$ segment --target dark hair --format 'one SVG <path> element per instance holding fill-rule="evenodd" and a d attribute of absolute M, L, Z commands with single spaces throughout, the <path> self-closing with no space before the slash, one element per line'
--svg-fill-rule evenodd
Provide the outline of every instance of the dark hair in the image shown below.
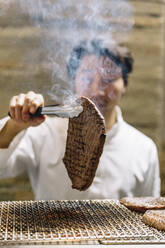
<path fill-rule="evenodd" d="M 133 59 L 131 55 L 125 47 L 117 46 L 113 47 L 111 50 L 105 47 L 102 47 L 102 41 L 100 40 L 92 40 L 88 45 L 87 41 L 82 41 L 79 45 L 74 48 L 67 64 L 67 70 L 70 77 L 74 79 L 76 75 L 76 72 L 79 66 L 81 59 L 86 55 L 90 54 L 94 54 L 98 56 L 98 57 L 102 56 L 106 56 L 109 58 L 117 65 L 122 69 L 122 75 L 124 82 L 125 86 L 127 86 L 128 82 L 128 74 L 132 72 L 133 68 Z"/>

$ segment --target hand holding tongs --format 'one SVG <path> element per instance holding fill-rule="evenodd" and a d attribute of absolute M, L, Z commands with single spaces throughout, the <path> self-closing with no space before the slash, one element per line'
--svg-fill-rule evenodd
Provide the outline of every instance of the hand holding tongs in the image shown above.
<path fill-rule="evenodd" d="M 34 114 L 29 113 L 32 118 L 35 117 L 45 115 L 49 115 L 56 116 L 64 118 L 71 118 L 76 117 L 83 111 L 83 107 L 79 104 L 69 105 L 62 105 L 58 104 L 56 105 L 52 105 L 41 107 L 40 106 Z M 10 112 L 8 114 L 10 117 Z"/>

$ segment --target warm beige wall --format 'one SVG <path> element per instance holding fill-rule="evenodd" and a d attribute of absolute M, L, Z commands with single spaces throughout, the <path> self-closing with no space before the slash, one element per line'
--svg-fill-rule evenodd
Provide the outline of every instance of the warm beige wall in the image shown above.
<path fill-rule="evenodd" d="M 133 0 L 131 1 L 135 8 L 135 25 L 128 42 L 128 45 L 133 53 L 135 60 L 135 68 L 134 73 L 131 78 L 131 82 L 127 98 L 125 98 L 123 102 L 124 106 L 124 114 L 126 119 L 132 124 L 140 130 L 151 137 L 155 141 L 158 146 L 160 165 L 162 189 L 162 194 L 165 195 L 165 122 L 165 72 L 164 68 L 165 56 L 165 1 L 145 1 L 143 0 L 139 1 Z"/>
<path fill-rule="evenodd" d="M 125 111 L 125 116 L 128 121 L 139 128 L 143 131 L 150 136 L 159 144 L 160 140 L 160 134 L 159 130 L 161 121 L 162 95 L 163 63 L 162 65 L 163 57 L 163 37 L 162 28 L 163 22 L 162 9 L 163 5 L 155 1 L 155 3 L 150 1 L 132 1 L 135 11 L 135 25 L 132 31 L 128 41 L 128 45 L 133 54 L 135 61 L 134 73 L 130 79 L 130 85 L 127 97 L 123 101 Z"/>

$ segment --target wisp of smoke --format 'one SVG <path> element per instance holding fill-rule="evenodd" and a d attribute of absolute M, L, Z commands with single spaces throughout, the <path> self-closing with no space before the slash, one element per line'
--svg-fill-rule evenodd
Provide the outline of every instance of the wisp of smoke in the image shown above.
<path fill-rule="evenodd" d="M 73 49 L 80 41 L 85 40 L 99 39 L 103 40 L 103 44 L 110 47 L 115 42 L 114 38 L 117 33 L 119 38 L 127 36 L 134 23 L 133 14 L 133 9 L 128 0 L 92 0 L 88 1 L 76 0 L 1 0 L 3 4 L 3 9 L 5 13 L 9 5 L 16 3 L 21 13 L 28 15 L 31 23 L 33 25 L 40 29 L 41 36 L 39 48 L 45 52 L 45 61 L 46 67 L 50 72 L 52 76 L 52 82 L 53 86 L 50 91 L 50 94 L 56 102 L 63 102 L 75 99 L 74 86 L 72 81 L 68 77 L 66 67 L 67 61 Z M 0 14 L 4 12 L 0 10 Z M 1 4 L 0 9 L 1 10 Z"/>

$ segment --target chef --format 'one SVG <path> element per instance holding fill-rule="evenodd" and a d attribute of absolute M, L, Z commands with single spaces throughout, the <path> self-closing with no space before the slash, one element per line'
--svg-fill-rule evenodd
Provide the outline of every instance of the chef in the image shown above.
<path fill-rule="evenodd" d="M 103 46 L 101 41 L 94 40 L 90 42 L 83 42 L 74 48 L 67 65 L 68 73 L 75 84 L 75 90 L 78 97 L 85 96 L 91 99 L 96 105 L 105 118 L 106 132 L 106 140 L 93 183 L 86 191 L 81 192 L 71 187 L 71 183 L 62 160 L 64 156 L 67 136 L 68 119 L 44 116 L 31 118 L 29 114 L 35 112 L 39 106 L 44 106 L 44 101 L 43 96 L 32 91 L 13 96 L 9 105 L 9 109 L 11 117 L 6 117 L 0 121 L 0 178 L 14 177 L 25 171 L 28 173 L 34 194 L 36 199 L 48 200 L 51 199 L 57 200 L 68 199 L 106 199 L 113 198 L 118 199 L 125 196 L 160 196 L 160 185 L 159 166 L 157 150 L 156 146 L 151 139 L 124 121 L 121 110 L 119 106 L 121 98 L 127 89 L 128 80 L 128 76 L 132 69 L 133 60 L 130 54 L 124 49 L 116 45 L 113 49 L 109 49 Z"/>

